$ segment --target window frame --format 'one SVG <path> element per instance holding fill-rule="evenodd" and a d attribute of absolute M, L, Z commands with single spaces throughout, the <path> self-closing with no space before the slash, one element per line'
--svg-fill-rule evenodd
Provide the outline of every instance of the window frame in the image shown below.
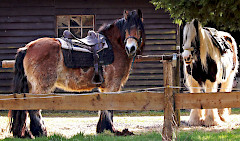
<path fill-rule="evenodd" d="M 58 29 L 65 29 L 70 31 L 70 29 L 75 29 L 73 28 L 80 29 L 81 29 L 81 38 L 85 38 L 83 36 L 83 29 L 91 28 L 91 29 L 95 31 L 95 25 L 96 27 L 95 22 L 95 17 L 97 16 L 90 14 L 85 14 L 81 15 L 56 15 L 56 33 L 57 37 L 61 37 L 58 32 L 59 32 Z M 58 27 L 58 16 L 66 16 L 68 21 L 67 22 L 67 26 L 65 27 Z M 82 17 L 84 17 L 85 16 L 92 16 L 93 20 L 93 22 L 92 26 L 83 26 L 83 22 Z M 70 26 L 71 18 L 72 17 L 81 17 L 81 25 L 79 26 Z"/>

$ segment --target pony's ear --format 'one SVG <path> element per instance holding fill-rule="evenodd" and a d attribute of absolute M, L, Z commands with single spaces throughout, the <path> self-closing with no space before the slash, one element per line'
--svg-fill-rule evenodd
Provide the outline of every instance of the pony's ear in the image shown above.
<path fill-rule="evenodd" d="M 129 12 L 128 10 L 124 10 L 124 11 L 123 15 L 125 19 L 127 19 Z"/>
<path fill-rule="evenodd" d="M 137 11 L 138 15 L 142 21 L 143 23 L 143 15 L 141 10 L 139 8 Z"/>

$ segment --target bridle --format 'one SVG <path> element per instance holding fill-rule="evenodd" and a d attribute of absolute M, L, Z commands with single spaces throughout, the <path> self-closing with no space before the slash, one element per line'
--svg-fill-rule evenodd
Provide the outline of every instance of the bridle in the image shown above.
<path fill-rule="evenodd" d="M 126 45 L 128 39 L 132 38 L 132 39 L 136 40 L 138 44 L 138 48 L 141 46 L 142 42 L 142 34 L 141 36 L 138 40 L 136 37 L 132 36 L 127 37 L 124 41 L 124 45 Z"/>

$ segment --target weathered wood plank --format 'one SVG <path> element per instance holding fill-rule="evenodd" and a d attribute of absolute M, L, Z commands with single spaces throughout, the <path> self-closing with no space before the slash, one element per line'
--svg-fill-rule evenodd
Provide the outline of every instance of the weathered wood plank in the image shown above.
<path fill-rule="evenodd" d="M 27 36 L 31 37 L 29 36 L 42 37 L 51 37 L 55 36 L 55 32 L 51 29 L 40 29 L 42 30 L 36 29 L 27 30 L 21 29 L 12 29 L 14 30 L 10 29 L 12 30 L 0 30 L 0 37 L 5 37 L 16 38 L 17 36 L 22 37 Z"/>
<path fill-rule="evenodd" d="M 159 51 L 160 52 L 166 50 L 176 50 L 176 44 L 175 43 L 173 44 L 169 44 L 155 45 L 153 44 L 149 45 L 144 48 L 144 52 L 147 51 Z"/>
<path fill-rule="evenodd" d="M 134 73 L 142 73 L 146 74 L 147 73 L 151 74 L 152 73 L 156 74 L 163 73 L 163 70 L 161 69 L 150 69 L 144 68 L 146 69 L 135 69 L 131 71 Z"/>
<path fill-rule="evenodd" d="M 176 39 L 176 35 L 174 34 L 163 34 L 165 35 L 161 34 L 157 35 L 156 34 L 154 35 L 147 35 L 146 38 L 147 40 L 151 40 L 155 39 L 159 40 L 164 39 Z"/>
<path fill-rule="evenodd" d="M 55 17 L 53 16 L 17 16 L 13 15 L 15 16 L 2 16 L 0 19 L 0 24 L 1 22 L 4 23 L 27 23 L 31 22 L 29 23 L 36 22 L 53 22 L 55 21 Z"/>
<path fill-rule="evenodd" d="M 9 109 L 14 110 L 32 110 L 36 109 L 59 110 L 114 110 L 162 110 L 163 108 L 163 94 L 159 93 L 143 92 L 142 93 L 138 92 L 132 92 L 134 93 L 111 94 L 102 94 L 98 93 L 94 94 L 72 95 L 62 95 L 58 94 L 40 95 L 22 94 L 8 95 L 0 95 L 0 110 L 5 110 Z"/>
<path fill-rule="evenodd" d="M 12 8 L 24 6 L 25 7 L 30 8 L 34 6 L 42 7 L 47 6 L 54 6 L 54 0 L 33 0 L 35 1 L 29 0 L 24 0 L 24 3 L 22 0 L 21 2 L 17 0 L 10 0 L 12 1 L 6 0 L 1 0 L 1 4 L 0 7 L 7 7 Z"/>
<path fill-rule="evenodd" d="M 173 88 L 172 88 L 168 86 L 172 86 L 173 82 L 173 77 L 172 79 L 173 74 L 172 70 L 173 66 L 172 67 L 172 62 L 168 61 L 164 61 L 163 63 L 164 67 L 163 66 L 164 78 L 164 88 L 165 86 L 164 93 L 164 121 L 162 133 L 162 140 L 165 141 L 171 141 L 172 139 L 173 132 L 173 128 L 174 124 L 173 125 L 174 115 L 174 101 Z"/>
<path fill-rule="evenodd" d="M 151 29 L 145 31 L 146 34 L 176 34 L 176 29 L 156 29 L 158 30 L 154 29 L 149 30 Z"/>
<path fill-rule="evenodd" d="M 11 29 L 17 29 L 15 30 L 24 29 L 36 29 L 34 30 L 39 29 L 54 29 L 55 27 L 54 23 L 50 22 L 42 23 L 35 22 L 37 23 L 0 23 L 0 29 L 4 30 Z"/>
<path fill-rule="evenodd" d="M 175 94 L 175 101 L 176 109 L 203 109 L 222 108 L 239 108 L 240 106 L 240 92 L 230 92 L 232 93 L 224 92 L 220 92 L 216 93 L 205 93 L 179 94 Z"/>
<path fill-rule="evenodd" d="M 148 40 L 146 41 L 146 45 L 150 45 L 155 44 L 156 45 L 169 44 L 176 44 L 176 40 L 172 39 L 167 40 L 163 39 L 157 39 L 155 40 Z"/>
<path fill-rule="evenodd" d="M 156 86 L 163 85 L 163 81 L 155 80 L 148 80 L 144 81 L 140 80 L 130 80 L 126 82 L 126 85 L 142 85 L 140 86 L 152 85 Z"/>
<path fill-rule="evenodd" d="M 50 15 L 54 15 L 55 12 L 53 11 L 55 10 L 54 7 L 41 7 L 37 6 L 35 7 L 28 8 L 24 7 L 4 8 L 0 8 L 0 16 L 7 16 L 5 15 L 9 16 L 24 15 L 32 15 L 41 16 L 45 15 L 49 16 Z"/>
<path fill-rule="evenodd" d="M 159 86 L 153 85 L 147 85 L 143 86 L 139 85 L 125 85 L 123 89 L 124 90 L 137 90 L 150 89 L 148 88 L 152 89 L 157 88 L 154 90 L 157 90 L 163 92 L 164 89 L 163 88 L 161 89 L 159 88 L 164 86 L 162 85 L 157 85 Z"/>
<path fill-rule="evenodd" d="M 56 1 L 56 8 L 117 8 L 121 7 L 126 8 L 136 8 L 145 7 L 149 7 L 149 5 L 153 7 L 154 6 L 150 4 L 149 1 L 142 1 L 144 0 L 139 1 L 135 0 L 127 1 L 118 0 L 114 0 L 114 2 L 110 2 L 105 0 L 101 0 L 93 2 L 91 1 L 77 1 L 71 0 L 73 1 L 68 1 L 67 6 L 65 1 Z M 137 5 L 138 7 L 135 6 Z"/>
<path fill-rule="evenodd" d="M 15 60 L 5 60 L 3 61 L 2 62 L 2 67 L 5 68 L 13 68 L 15 63 Z"/>
<path fill-rule="evenodd" d="M 154 74 L 142 75 L 144 74 L 140 75 L 136 75 L 132 74 L 129 76 L 129 79 L 133 81 L 136 80 L 141 80 L 146 82 L 147 84 L 148 82 L 148 80 L 158 80 L 158 83 L 163 80 L 163 75 L 161 74 Z"/>

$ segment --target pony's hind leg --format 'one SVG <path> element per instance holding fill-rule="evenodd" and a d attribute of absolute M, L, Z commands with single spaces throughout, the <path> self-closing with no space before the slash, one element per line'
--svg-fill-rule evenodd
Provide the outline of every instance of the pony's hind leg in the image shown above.
<path fill-rule="evenodd" d="M 33 139 L 34 137 L 31 132 L 27 129 L 26 123 L 27 117 L 27 111 L 25 110 L 11 110 L 13 111 L 9 111 L 9 113 L 11 117 L 11 121 L 10 128 L 12 129 L 10 129 L 13 134 L 14 137 L 24 138 L 28 137 Z"/>
<path fill-rule="evenodd" d="M 30 130 L 34 136 L 47 136 L 47 132 L 46 128 L 44 124 L 44 121 L 42 119 L 41 110 L 29 110 L 28 113 L 29 111 L 30 121 Z M 40 85 L 39 83 L 38 87 L 35 87 L 36 89 L 31 90 L 31 93 L 36 94 L 47 94 L 51 92 L 53 86 L 54 85 L 50 83 L 47 85 Z M 49 87 L 46 87 L 47 86 Z"/>
<path fill-rule="evenodd" d="M 57 77 L 53 75 L 51 76 L 48 75 L 50 74 L 46 74 L 44 75 L 37 78 L 39 79 L 30 79 L 31 81 L 32 89 L 29 91 L 33 94 L 48 94 L 52 92 L 54 88 L 54 84 L 56 81 L 56 79 Z M 34 136 L 47 136 L 47 132 L 46 128 L 42 119 L 41 110 L 29 110 L 30 122 L 30 130 Z M 48 79 L 46 78 L 44 77 L 48 77 Z M 49 81 L 50 80 L 52 81 Z"/>
<path fill-rule="evenodd" d="M 221 86 L 220 92 L 230 92 L 232 91 L 232 87 L 234 78 L 233 75 L 231 75 L 226 82 L 222 83 Z M 218 113 L 220 117 L 221 120 L 225 122 L 229 121 L 231 119 L 229 119 L 231 111 L 231 108 L 225 108 L 223 109 L 218 109 Z"/>

